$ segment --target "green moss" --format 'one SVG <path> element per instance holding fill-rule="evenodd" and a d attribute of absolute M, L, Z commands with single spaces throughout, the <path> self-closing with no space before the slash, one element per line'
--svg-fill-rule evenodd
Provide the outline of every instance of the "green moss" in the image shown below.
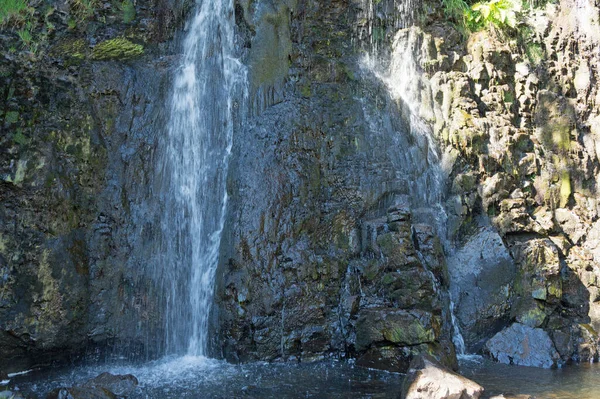
<path fill-rule="evenodd" d="M 128 60 L 136 58 L 144 54 L 144 47 L 139 44 L 135 44 L 124 38 L 115 38 L 100 43 L 93 48 L 92 57 L 95 60 Z"/>
<path fill-rule="evenodd" d="M 311 88 L 310 84 L 305 85 L 301 86 L 300 91 L 301 95 L 304 97 L 311 97 Z"/>
<path fill-rule="evenodd" d="M 416 318 L 413 322 L 407 325 L 396 326 L 385 328 L 382 332 L 383 337 L 389 342 L 407 344 L 414 344 L 418 343 L 431 342 L 435 340 L 435 334 L 433 330 L 424 328 Z"/>
<path fill-rule="evenodd" d="M 6 112 L 4 120 L 5 120 L 5 123 L 12 124 L 14 124 L 18 122 L 19 118 L 19 113 L 15 111 L 9 111 L 7 112 Z"/>
<path fill-rule="evenodd" d="M 14 134 L 13 138 L 13 142 L 17 143 L 18 144 L 23 145 L 27 144 L 28 140 L 23 134 L 21 130 L 20 129 Z"/>

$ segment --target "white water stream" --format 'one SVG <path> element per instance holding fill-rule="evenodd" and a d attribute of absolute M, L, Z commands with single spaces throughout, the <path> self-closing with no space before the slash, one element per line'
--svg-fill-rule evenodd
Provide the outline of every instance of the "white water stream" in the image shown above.
<path fill-rule="evenodd" d="M 232 0 L 198 0 L 196 14 L 189 24 L 183 44 L 183 59 L 174 79 L 161 173 L 161 189 L 164 203 L 160 260 L 154 275 L 164 287 L 165 301 L 166 335 L 165 350 L 166 354 L 186 354 L 194 356 L 207 355 L 209 314 L 211 308 L 216 270 L 228 199 L 226 181 L 233 138 L 234 121 L 245 98 L 246 88 L 246 69 L 234 55 L 234 6 Z"/>

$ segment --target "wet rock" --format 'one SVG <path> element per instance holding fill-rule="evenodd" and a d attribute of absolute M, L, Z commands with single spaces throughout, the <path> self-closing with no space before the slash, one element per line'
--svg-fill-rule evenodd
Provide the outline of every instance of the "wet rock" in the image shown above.
<path fill-rule="evenodd" d="M 8 390 L 4 391 L 0 391 L 0 399 L 25 399 L 25 398 L 20 392 L 16 391 L 13 391 Z"/>
<path fill-rule="evenodd" d="M 490 398 L 491 399 L 535 399 L 535 397 L 530 395 L 524 394 L 500 394 L 502 395 L 497 395 Z"/>
<path fill-rule="evenodd" d="M 558 305 L 563 295 L 563 279 L 560 272 L 561 266 L 558 249 L 550 239 L 533 239 L 529 240 L 517 240 L 511 246 L 511 251 L 517 267 L 517 275 L 515 281 L 515 289 L 516 299 L 511 312 L 516 318 L 518 322 L 534 328 L 542 326 L 548 316 Z"/>
<path fill-rule="evenodd" d="M 131 374 L 123 375 L 115 375 L 105 372 L 94 378 L 87 381 L 79 386 L 62 388 L 55 389 L 47 395 L 46 399 L 108 399 L 125 398 L 133 392 L 138 384 L 137 378 Z"/>
<path fill-rule="evenodd" d="M 407 374 L 404 380 L 401 396 L 402 399 L 478 399 L 483 394 L 484 388 L 472 381 L 443 367 L 432 358 L 426 355 L 419 355 L 413 359 Z"/>
<path fill-rule="evenodd" d="M 98 388 L 110 391 L 116 395 L 125 397 L 133 392 L 138 384 L 138 381 L 136 377 L 130 374 L 124 375 L 115 375 L 105 372 L 83 384 L 82 387 L 89 388 Z"/>
<path fill-rule="evenodd" d="M 560 357 L 554 345 L 547 332 L 539 328 L 534 328 L 514 322 L 511 326 L 501 331 L 488 341 L 485 346 L 485 350 L 490 354 L 492 358 L 502 363 L 526 366 L 548 368 L 554 367 L 558 364 Z"/>

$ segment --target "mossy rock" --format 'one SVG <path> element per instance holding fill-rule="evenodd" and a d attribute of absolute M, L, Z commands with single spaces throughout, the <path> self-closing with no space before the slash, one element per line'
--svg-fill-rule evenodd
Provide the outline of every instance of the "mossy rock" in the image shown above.
<path fill-rule="evenodd" d="M 76 39 L 72 40 L 67 40 L 63 41 L 56 45 L 51 48 L 50 52 L 50 56 L 54 57 L 58 57 L 66 59 L 73 63 L 81 62 L 87 57 L 88 51 L 88 45 L 84 39 Z"/>
<path fill-rule="evenodd" d="M 95 46 L 92 52 L 92 59 L 97 60 L 130 60 L 141 56 L 144 52 L 144 48 L 142 45 L 133 43 L 125 38 L 115 38 L 102 42 Z"/>

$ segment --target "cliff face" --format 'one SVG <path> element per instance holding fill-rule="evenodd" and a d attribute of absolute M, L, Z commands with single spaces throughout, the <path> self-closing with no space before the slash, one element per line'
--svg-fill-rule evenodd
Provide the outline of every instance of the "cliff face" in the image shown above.
<path fill-rule="evenodd" d="M 456 42 L 452 27 L 439 23 L 397 32 L 392 58 L 405 56 L 406 47 L 413 53 L 420 79 L 414 89 L 420 99 L 420 115 L 430 122 L 452 166 L 446 203 L 449 219 L 449 233 L 458 246 L 448 259 L 458 319 L 468 348 L 475 350 L 483 349 L 502 361 L 538 365 L 533 354 L 520 359 L 516 349 L 525 340 L 540 334 L 548 339 L 544 348 L 546 365 L 573 359 L 584 361 L 598 358 L 598 274 L 597 233 L 598 203 L 597 184 L 599 163 L 597 151 L 598 119 L 598 7 L 590 2 L 563 2 L 524 12 L 525 19 L 518 34 L 511 37 L 482 32 L 470 36 L 466 42 Z"/>
<path fill-rule="evenodd" d="M 152 237 L 148 227 L 154 215 L 144 202 L 152 188 L 150 177 L 154 168 L 152 160 L 156 140 L 161 134 L 162 106 L 169 93 L 169 57 L 169 44 L 175 27 L 181 24 L 183 3 L 158 1 L 139 6 L 125 18 L 124 11 L 111 2 L 91 2 L 89 9 L 81 9 L 78 2 L 48 1 L 37 4 L 24 15 L 28 22 L 10 21 L 3 26 L 1 36 L 0 77 L 2 92 L 0 103 L 0 202 L 0 368 L 21 369 L 69 354 L 82 354 L 89 344 L 115 340 L 143 343 L 143 324 L 158 323 L 155 307 L 149 298 L 149 285 L 141 273 Z M 32 38 L 26 43 L 16 33 L 28 29 Z"/>
<path fill-rule="evenodd" d="M 415 182 L 429 178 L 428 144 L 411 135 L 411 123 L 400 104 L 391 99 L 386 89 L 375 77 L 360 68 L 361 50 L 356 39 L 366 24 L 364 4 L 342 1 L 323 4 L 301 1 L 270 7 L 241 4 L 239 19 L 245 29 L 252 101 L 247 121 L 236 138 L 230 183 L 232 200 L 222 273 L 216 293 L 223 355 L 230 360 L 275 359 L 314 360 L 330 354 L 357 356 L 359 364 L 404 371 L 413 353 L 432 352 L 451 365 L 455 362 L 447 291 L 448 281 L 442 247 L 431 225 L 411 216 L 413 205 L 427 208 Z"/>
<path fill-rule="evenodd" d="M 236 132 L 228 182 L 230 201 L 212 319 L 214 355 L 237 361 L 260 359 L 310 360 L 333 354 L 357 357 L 359 364 L 403 371 L 414 353 L 430 352 L 449 365 L 455 364 L 450 296 L 468 349 L 485 350 L 500 360 L 516 357 L 509 349 L 534 336 L 545 345 L 519 363 L 545 366 L 574 357 L 583 361 L 598 356 L 600 303 L 597 185 L 600 131 L 597 5 L 566 1 L 528 12 L 523 34 L 511 38 L 483 32 L 464 38 L 436 12 L 415 19 L 421 27 L 401 29 L 415 9 L 397 1 L 236 2 L 240 58 L 248 65 L 250 95 L 245 119 Z M 191 6 L 190 2 L 158 0 L 143 4 L 97 1 L 87 10 L 79 2 L 47 1 L 31 14 L 29 45 L 8 25 L 1 33 L 0 167 L 0 368 L 25 368 L 63 352 L 76 354 L 115 344 L 119 353 L 148 356 L 161 352 L 162 314 L 158 285 L 146 276 L 146 266 L 154 261 L 160 231 L 161 196 L 156 191 L 156 164 L 179 47 L 177 38 Z M 392 79 L 407 70 L 398 67 L 408 54 L 412 60 L 412 105 L 393 95 Z M 377 54 L 386 72 L 383 80 L 364 67 L 364 53 Z M 429 131 L 437 141 L 438 151 L 423 133 Z"/>

